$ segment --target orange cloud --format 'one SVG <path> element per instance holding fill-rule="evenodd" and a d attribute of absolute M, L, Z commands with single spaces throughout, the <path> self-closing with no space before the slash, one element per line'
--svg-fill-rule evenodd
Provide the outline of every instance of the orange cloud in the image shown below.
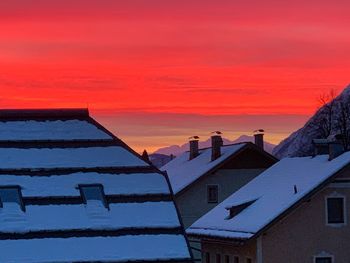
<path fill-rule="evenodd" d="M 287 132 L 280 132 L 285 125 L 291 131 L 301 126 L 301 122 L 290 122 L 280 116 L 297 116 L 302 121 L 316 110 L 318 95 L 332 88 L 339 90 L 349 82 L 350 58 L 350 37 L 348 33 L 350 19 L 347 13 L 350 6 L 349 1 L 296 1 L 290 2 L 272 1 L 230 1 L 226 0 L 212 1 L 181 0 L 177 1 L 143 0 L 118 1 L 100 0 L 70 1 L 66 0 L 38 1 L 15 0 L 0 2 L 0 102 L 2 107 L 90 107 L 97 116 L 107 112 L 109 116 L 108 126 L 114 127 L 113 122 L 122 113 L 131 118 L 145 112 L 155 120 L 165 113 L 170 119 L 174 116 L 244 116 L 261 116 L 262 120 L 268 120 L 263 116 L 274 116 L 279 125 L 271 128 L 276 135 L 273 140 L 281 139 Z M 140 134 L 134 146 L 138 147 L 140 141 L 145 140 L 145 146 L 153 147 L 146 134 Z M 205 128 L 206 119 L 198 117 L 199 126 Z M 125 123 L 126 127 L 132 134 L 134 125 Z M 166 138 L 166 129 L 164 125 L 162 138 Z M 209 121 L 215 126 L 216 117 Z M 193 131 L 185 127 L 182 131 Z"/>

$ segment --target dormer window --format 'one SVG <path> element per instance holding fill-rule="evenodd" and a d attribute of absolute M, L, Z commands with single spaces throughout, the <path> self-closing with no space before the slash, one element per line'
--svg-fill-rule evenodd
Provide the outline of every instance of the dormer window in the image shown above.
<path fill-rule="evenodd" d="M 4 207 L 12 205 L 17 205 L 20 209 L 24 211 L 24 206 L 21 193 L 21 190 L 19 186 L 0 186 L 0 207 Z"/>
<path fill-rule="evenodd" d="M 107 202 L 106 199 L 103 188 L 104 187 L 100 184 L 93 184 L 89 185 L 79 185 L 81 195 L 85 204 L 87 204 L 95 202 L 100 202 L 104 207 L 108 208 Z"/>
<path fill-rule="evenodd" d="M 257 200 L 252 200 L 254 201 L 251 201 L 237 205 L 229 207 L 226 207 L 226 208 L 229 212 L 229 214 L 227 218 L 226 218 L 227 220 L 231 219 L 240 213 L 245 209 L 250 206 L 250 205 L 256 201 Z"/>

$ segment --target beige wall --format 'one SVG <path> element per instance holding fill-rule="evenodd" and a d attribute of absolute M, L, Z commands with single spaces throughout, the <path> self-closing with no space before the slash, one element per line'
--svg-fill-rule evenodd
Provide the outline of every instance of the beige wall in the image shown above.
<path fill-rule="evenodd" d="M 224 263 L 224 256 L 229 254 L 230 258 L 230 263 L 233 263 L 233 257 L 235 256 L 239 257 L 239 263 L 246 263 L 246 259 L 248 258 L 252 259 L 252 262 L 255 263 L 256 261 L 255 253 L 256 251 L 256 244 L 254 240 L 251 242 L 249 242 L 243 246 L 238 244 L 231 243 L 209 242 L 211 241 L 202 242 L 202 262 L 206 263 L 206 252 L 209 252 L 210 256 L 210 263 L 216 263 L 216 254 L 221 254 L 221 262 Z M 284 262 L 279 262 L 282 263 Z"/>
<path fill-rule="evenodd" d="M 256 238 L 247 244 L 240 247 L 233 245 L 220 245 L 208 242 L 202 242 L 203 252 L 210 251 L 212 255 L 216 253 L 229 254 L 236 254 L 243 258 L 250 255 L 253 259 L 253 262 L 262 263 L 313 263 L 314 256 L 323 253 L 333 254 L 335 263 L 350 263 L 350 180 L 348 182 L 333 182 L 315 195 L 309 200 L 307 200 L 282 220 L 277 223 L 261 236 L 262 261 L 257 261 L 256 256 Z M 345 196 L 346 214 L 347 224 L 339 227 L 326 225 L 326 197 L 330 195 L 338 195 Z M 337 179 L 350 179 L 350 168 L 337 177 Z M 210 262 L 215 263 L 215 261 Z"/>
<path fill-rule="evenodd" d="M 265 263 L 278 263 L 283 261 L 287 263 L 302 262 L 313 262 L 313 257 L 323 252 L 334 255 L 334 262 L 339 263 L 350 263 L 350 228 L 349 224 L 350 214 L 350 183 L 347 188 L 340 188 L 333 184 L 314 196 L 311 201 L 305 203 L 291 214 L 272 228 L 263 236 L 262 241 L 263 258 Z M 325 197 L 333 194 L 345 195 L 346 199 L 346 209 L 347 225 L 339 227 L 326 225 L 326 214 Z"/>
<path fill-rule="evenodd" d="M 197 182 L 183 192 L 176 196 L 175 199 L 184 223 L 186 229 L 198 219 L 225 199 L 266 169 L 220 169 L 215 174 L 209 175 Z M 218 197 L 219 199 L 219 203 L 207 203 L 207 185 L 211 184 L 217 184 L 219 193 Z"/>

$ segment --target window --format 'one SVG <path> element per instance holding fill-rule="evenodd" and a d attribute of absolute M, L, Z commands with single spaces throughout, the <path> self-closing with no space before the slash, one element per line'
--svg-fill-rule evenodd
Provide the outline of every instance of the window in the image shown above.
<path fill-rule="evenodd" d="M 23 210 L 24 210 L 24 207 L 22 199 L 20 187 L 18 186 L 2 186 L 4 187 L 0 187 L 0 207 L 3 207 L 7 205 L 5 204 L 11 204 L 9 203 L 16 204 Z"/>
<path fill-rule="evenodd" d="M 218 203 L 218 185 L 208 185 L 207 188 L 207 202 L 210 203 Z"/>
<path fill-rule="evenodd" d="M 333 261 L 332 257 L 331 257 L 325 256 L 327 257 L 316 257 L 315 259 L 315 263 L 332 263 Z"/>
<path fill-rule="evenodd" d="M 343 197 L 327 197 L 327 205 L 326 203 L 327 209 L 327 223 L 330 224 L 345 224 L 345 212 L 344 214 L 345 208 L 345 198 Z"/>
<path fill-rule="evenodd" d="M 229 255 L 225 255 L 224 258 L 224 263 L 230 263 L 230 256 Z"/>
<path fill-rule="evenodd" d="M 235 263 L 239 263 L 239 257 L 238 256 L 234 256 L 234 258 L 233 262 Z"/>
<path fill-rule="evenodd" d="M 107 204 L 102 185 L 97 184 L 95 185 L 81 185 L 79 186 L 84 203 L 86 204 L 90 201 L 100 201 L 106 208 L 107 206 Z"/>
<path fill-rule="evenodd" d="M 205 261 L 206 263 L 210 263 L 210 254 L 211 253 L 207 252 L 205 254 Z"/>
<path fill-rule="evenodd" d="M 216 254 L 216 263 L 221 263 L 221 255 L 220 254 Z"/>
<path fill-rule="evenodd" d="M 252 259 L 250 258 L 246 258 L 246 263 L 252 263 Z"/>

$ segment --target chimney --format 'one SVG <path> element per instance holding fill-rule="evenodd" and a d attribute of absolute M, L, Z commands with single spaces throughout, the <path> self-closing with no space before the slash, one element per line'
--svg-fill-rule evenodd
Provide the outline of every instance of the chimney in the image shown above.
<path fill-rule="evenodd" d="M 220 157 L 221 155 L 221 146 L 223 146 L 223 141 L 221 135 L 222 134 L 220 131 L 216 131 L 212 133 L 213 135 L 211 136 L 212 150 L 211 161 L 213 161 Z"/>
<path fill-rule="evenodd" d="M 142 156 L 141 156 L 144 161 L 149 163 L 150 161 L 148 153 L 145 149 L 142 154 Z"/>
<path fill-rule="evenodd" d="M 342 141 L 342 134 L 341 136 L 340 134 L 335 136 L 335 140 L 334 141 L 329 143 L 329 159 L 330 161 L 334 159 L 344 153 L 345 149 L 343 144 Z"/>
<path fill-rule="evenodd" d="M 198 148 L 199 137 L 197 136 L 193 136 L 189 138 L 189 148 L 190 146 L 189 155 L 189 160 L 191 160 L 195 158 L 199 155 L 199 146 Z"/>
<path fill-rule="evenodd" d="M 314 146 L 314 155 L 322 155 L 329 154 L 329 143 L 328 139 L 313 139 L 312 142 Z"/>
<path fill-rule="evenodd" d="M 264 150 L 264 142 L 263 138 L 264 134 L 265 131 L 262 129 L 257 129 L 259 130 L 255 130 L 254 133 L 255 145 L 259 147 L 260 149 Z"/>

